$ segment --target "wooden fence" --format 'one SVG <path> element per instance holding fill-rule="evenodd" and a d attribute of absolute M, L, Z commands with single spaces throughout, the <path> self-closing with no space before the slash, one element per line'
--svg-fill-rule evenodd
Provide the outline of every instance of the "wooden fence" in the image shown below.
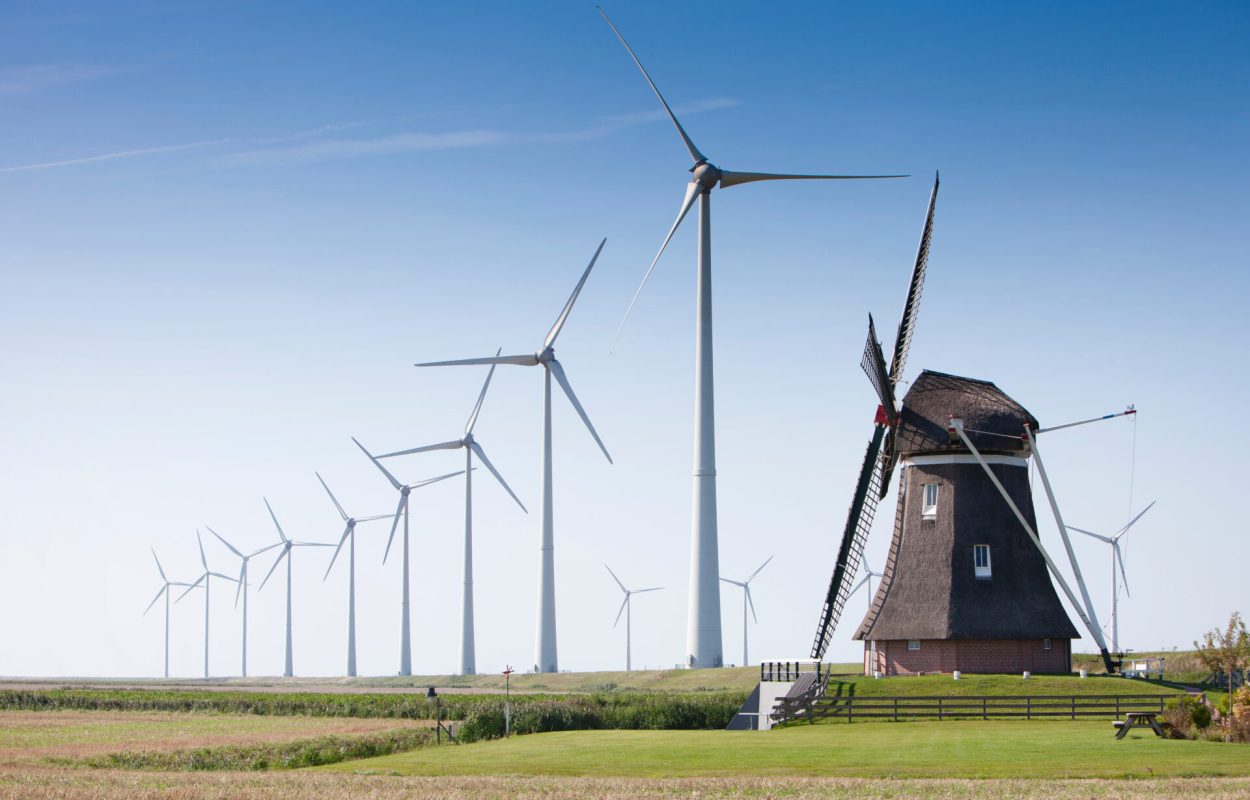
<path fill-rule="evenodd" d="M 1163 712 L 1169 695 L 999 696 L 927 696 L 885 697 L 863 696 L 800 698 L 786 698 L 779 701 L 772 715 L 775 724 L 792 721 L 814 722 L 819 719 L 844 719 L 848 722 L 873 719 L 905 720 L 928 719 L 972 719 L 1017 718 L 1028 719 L 1098 717 L 1119 719 L 1128 712 Z"/>

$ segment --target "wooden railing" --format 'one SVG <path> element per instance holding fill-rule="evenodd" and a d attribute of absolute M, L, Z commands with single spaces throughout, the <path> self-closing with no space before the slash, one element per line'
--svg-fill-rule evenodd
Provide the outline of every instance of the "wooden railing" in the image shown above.
<path fill-rule="evenodd" d="M 884 697 L 865 696 L 785 698 L 779 701 L 772 714 L 775 725 L 799 719 L 810 722 L 820 719 L 844 719 L 848 722 L 873 719 L 907 720 L 914 719 L 981 719 L 1004 718 L 1039 719 L 1052 718 L 1111 717 L 1118 719 L 1129 712 L 1163 712 L 1170 695 L 1079 695 L 1075 696 L 930 696 Z"/>

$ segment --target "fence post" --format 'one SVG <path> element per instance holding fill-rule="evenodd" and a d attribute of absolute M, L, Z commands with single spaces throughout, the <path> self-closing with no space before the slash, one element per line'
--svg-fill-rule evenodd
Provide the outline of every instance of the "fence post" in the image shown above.
<path fill-rule="evenodd" d="M 1071 700 L 1071 718 L 1074 722 L 1076 718 L 1076 697 L 1072 695 Z"/>
<path fill-rule="evenodd" d="M 982 697 L 982 716 L 983 720 L 987 719 L 987 697 Z"/>
<path fill-rule="evenodd" d="M 1120 700 L 1119 696 L 1115 696 L 1115 714 L 1116 720 L 1119 720 L 1121 715 L 1120 704 Z"/>
<path fill-rule="evenodd" d="M 943 701 L 942 697 L 938 697 L 938 718 L 940 722 L 943 718 Z"/>
<path fill-rule="evenodd" d="M 1031 721 L 1031 696 L 1026 696 L 1026 719 Z"/>
<path fill-rule="evenodd" d="M 899 710 L 898 708 L 899 702 L 899 698 L 895 697 L 893 701 L 893 719 L 896 723 L 899 718 L 898 714 Z"/>

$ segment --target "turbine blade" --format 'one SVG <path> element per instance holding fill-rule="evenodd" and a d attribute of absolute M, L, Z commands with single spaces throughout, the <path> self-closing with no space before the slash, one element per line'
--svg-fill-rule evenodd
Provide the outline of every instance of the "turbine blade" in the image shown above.
<path fill-rule="evenodd" d="M 721 576 L 720 580 L 740 587 L 745 587 L 745 583 L 726 578 L 722 577 Z"/>
<path fill-rule="evenodd" d="M 552 359 L 547 365 L 594 439 L 609 462 L 613 463 L 610 455 L 572 389 L 561 365 L 558 360 Z"/>
<path fill-rule="evenodd" d="M 352 532 L 352 527 L 349 523 L 345 528 L 340 540 L 335 550 L 331 560 L 323 577 L 323 581 L 327 579 L 330 572 L 342 548 L 348 537 Z"/>
<path fill-rule="evenodd" d="M 615 628 L 629 601 L 629 595 L 627 592 L 618 612 L 618 614 L 614 622 L 613 627 Z"/>
<path fill-rule="evenodd" d="M 321 484 L 329 496 L 342 518 L 346 521 L 349 517 L 343 508 L 339 503 L 319 473 L 315 472 L 315 474 Z"/>
<path fill-rule="evenodd" d="M 283 543 L 288 541 L 280 524 L 277 519 L 275 514 L 270 504 L 268 503 L 267 498 L 263 498 L 264 502 L 275 525 Z"/>
<path fill-rule="evenodd" d="M 409 488 L 411 489 L 420 488 L 426 486 L 464 474 L 466 470 L 460 470 L 424 480 L 415 484 L 411 484 Z"/>
<path fill-rule="evenodd" d="M 162 579 L 168 583 L 168 579 L 158 558 L 155 552 L 154 548 L 150 548 Z"/>
<path fill-rule="evenodd" d="M 246 557 L 249 559 L 264 553 L 276 547 L 282 546 L 282 542 L 277 542 L 258 549 Z"/>
<path fill-rule="evenodd" d="M 721 170 L 720 187 L 726 188 L 746 183 L 771 180 L 839 180 L 904 178 L 909 175 L 824 175 L 745 172 L 737 172 Z"/>
<path fill-rule="evenodd" d="M 557 319 L 544 340 L 544 348 L 553 347 L 578 297 L 606 242 L 606 236 L 601 242 Z"/>
<path fill-rule="evenodd" d="M 624 592 L 628 593 L 628 591 L 624 585 L 606 563 L 604 566 L 621 589 Z"/>
<path fill-rule="evenodd" d="M 217 577 L 233 582 L 237 582 L 235 578 L 221 573 L 215 572 L 210 572 L 207 574 Z"/>
<path fill-rule="evenodd" d="M 202 582 L 207 578 L 208 572 L 200 576 L 194 583 L 190 584 L 187 588 L 175 601 L 176 604 L 188 594 Z"/>
<path fill-rule="evenodd" d="M 477 419 L 494 372 L 497 365 L 492 363 L 487 376 L 470 417 L 466 424 L 465 433 L 470 434 L 475 426 Z M 496 358 L 502 353 L 502 348 L 498 348 Z"/>
<path fill-rule="evenodd" d="M 168 591 L 169 584 L 165 584 L 145 609 L 145 610 L 141 616 L 145 616 L 166 591 Z"/>
<path fill-rule="evenodd" d="M 242 589 L 246 580 L 247 564 L 247 560 L 245 559 L 242 564 L 236 590 L 235 607 L 237 608 Z"/>
<path fill-rule="evenodd" d="M 747 578 L 745 582 L 748 583 L 756 577 L 768 563 L 770 563 L 774 556 L 770 556 L 760 567 Z"/>
<path fill-rule="evenodd" d="M 402 514 L 407 505 L 408 499 L 407 495 L 402 493 L 394 517 L 394 518 L 384 554 L 383 564 L 386 563 L 393 540 Z"/>
<path fill-rule="evenodd" d="M 1121 576 L 1123 578 L 1126 595 L 1127 596 L 1131 597 L 1124 564 L 1118 542 L 1113 544 L 1114 555 L 1119 567 Z"/>
<path fill-rule="evenodd" d="M 653 81 L 623 36 L 602 8 L 596 5 L 596 7 L 624 46 L 663 106 L 676 128 L 692 159 L 696 164 L 707 160 L 694 144 L 682 126 Z"/>
<path fill-rule="evenodd" d="M 1064 525 L 1070 530 L 1082 533 L 1107 543 L 1113 543 L 1113 539 L 1109 537 L 1070 525 Z"/>
<path fill-rule="evenodd" d="M 475 440 L 471 445 L 472 451 L 482 462 L 522 510 L 528 513 L 526 508 L 486 456 L 484 451 Z"/>
<path fill-rule="evenodd" d="M 869 576 L 865 575 L 857 582 L 851 591 L 847 596 L 848 598 L 856 594 L 859 589 L 869 580 Z"/>
<path fill-rule="evenodd" d="M 206 572 L 208 571 L 208 567 L 202 543 L 201 532 L 197 529 L 196 533 L 197 537 L 197 542 L 199 549 L 202 564 Z"/>
<path fill-rule="evenodd" d="M 665 587 L 653 587 L 640 590 L 634 590 L 631 592 L 632 594 L 641 593 L 651 592 L 661 590 Z"/>
<path fill-rule="evenodd" d="M 208 530 L 235 554 L 242 559 L 244 555 L 227 541 L 223 537 L 210 527 L 206 526 Z"/>
<path fill-rule="evenodd" d="M 1116 534 L 1114 538 L 1118 540 L 1123 535 L 1154 506 L 1157 501 L 1153 501 L 1137 515 Z"/>
<path fill-rule="evenodd" d="M 537 356 L 532 354 L 523 354 L 504 357 L 497 356 L 491 357 L 417 363 L 415 366 L 422 367 L 449 366 L 463 366 L 505 364 L 528 366 L 536 366 L 539 362 Z"/>
<path fill-rule="evenodd" d="M 262 589 L 278 566 L 284 558 L 289 556 L 292 545 L 288 540 L 283 548 L 282 552 L 278 556 L 263 580 L 258 589 L 258 590 Z"/>
<path fill-rule="evenodd" d="M 354 436 L 352 440 L 358 447 L 383 474 L 396 490 L 400 490 L 402 486 L 398 480 L 387 470 L 382 465 Z"/>
<path fill-rule="evenodd" d="M 436 450 L 448 450 L 460 448 L 464 445 L 462 440 L 455 440 L 426 446 L 397 451 L 378 456 L 379 459 L 394 457 Z"/>
<path fill-rule="evenodd" d="M 748 584 L 744 589 L 748 605 L 751 611 L 753 620 L 758 624 L 758 619 L 754 608 L 752 596 Z"/>
<path fill-rule="evenodd" d="M 643 288 L 648 280 L 665 249 L 691 207 L 700 190 L 700 185 L 692 182 L 687 184 L 685 195 L 677 216 L 661 246 L 645 274 L 643 279 L 630 302 L 623 318 L 613 338 L 613 346 L 618 338 Z"/>

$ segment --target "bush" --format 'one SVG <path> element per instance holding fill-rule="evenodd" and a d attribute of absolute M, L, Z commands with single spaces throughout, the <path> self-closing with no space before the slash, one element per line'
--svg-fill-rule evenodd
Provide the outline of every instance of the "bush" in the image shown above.
<path fill-rule="evenodd" d="M 1162 719 L 1170 725 L 1169 735 L 1173 738 L 1198 738 L 1201 732 L 1210 726 L 1212 718 L 1211 709 L 1200 699 L 1188 696 L 1169 699 Z"/>

